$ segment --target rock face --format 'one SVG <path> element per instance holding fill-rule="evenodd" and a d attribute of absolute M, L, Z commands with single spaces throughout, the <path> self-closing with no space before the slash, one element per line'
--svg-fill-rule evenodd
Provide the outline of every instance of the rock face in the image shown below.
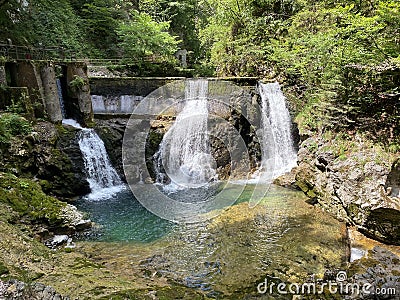
<path fill-rule="evenodd" d="M 6 282 L 0 281 L 0 299 L 9 299 L 11 300 L 28 299 L 57 300 L 67 300 L 71 299 L 67 296 L 63 296 L 56 292 L 55 288 L 39 283 L 34 283 L 30 285 L 20 281 L 16 280 L 11 280 Z"/>
<path fill-rule="evenodd" d="M 36 177 L 45 192 L 57 196 L 69 198 L 89 193 L 90 189 L 84 171 L 84 165 L 80 150 L 76 138 L 76 129 L 62 127 L 46 122 L 40 122 L 34 127 L 34 131 L 27 137 L 16 138 L 8 149 L 1 149 L 2 159 L 0 163 L 0 170 L 14 174 L 18 176 L 31 177 Z"/>
<path fill-rule="evenodd" d="M 368 252 L 367 257 L 356 261 L 350 265 L 349 272 L 349 277 L 344 283 L 358 284 L 361 288 L 359 293 L 354 293 L 346 298 L 344 299 L 400 299 L 398 292 L 400 289 L 400 258 L 393 253 L 380 247 L 376 246 L 375 248 Z"/>
<path fill-rule="evenodd" d="M 398 187 L 398 161 L 394 163 L 395 158 L 382 149 L 378 149 L 360 136 L 355 135 L 344 139 L 325 139 L 321 137 L 312 137 L 305 140 L 301 145 L 298 155 L 298 167 L 294 170 L 296 178 L 296 185 L 304 191 L 313 201 L 338 218 L 356 226 L 366 234 L 384 242 L 400 245 L 399 228 L 400 199 L 395 191 Z"/>

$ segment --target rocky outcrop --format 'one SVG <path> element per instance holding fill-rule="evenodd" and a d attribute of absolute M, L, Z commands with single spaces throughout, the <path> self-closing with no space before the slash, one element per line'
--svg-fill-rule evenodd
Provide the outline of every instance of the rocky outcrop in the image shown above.
<path fill-rule="evenodd" d="M 395 175 L 397 171 L 397 163 L 394 163 L 395 157 L 378 146 L 373 144 L 356 133 L 353 137 L 344 135 L 334 138 L 312 137 L 305 140 L 301 145 L 298 155 L 298 166 L 295 170 L 296 185 L 304 191 L 313 201 L 338 218 L 358 227 L 362 231 L 373 238 L 392 244 L 400 245 L 399 229 L 400 198 L 392 192 L 396 189 L 398 181 Z"/>
<path fill-rule="evenodd" d="M 345 299 L 399 299 L 398 293 L 400 290 L 400 257 L 389 251 L 383 248 L 377 246 L 369 251 L 366 257 L 356 261 L 350 265 L 347 279 L 342 283 L 343 285 L 350 284 L 358 285 L 360 288 L 356 294 L 357 290 L 353 290 L 353 294 L 351 291 Z"/>
<path fill-rule="evenodd" d="M 0 280 L 0 299 L 19 300 L 31 299 L 52 300 L 68 300 L 71 299 L 67 296 L 63 296 L 56 292 L 56 291 L 53 287 L 45 285 L 41 283 L 37 283 L 29 284 L 13 279 L 14 280 L 4 281 Z"/>
<path fill-rule="evenodd" d="M 31 179 L 23 179 L 7 173 L 0 173 L 0 202 L 9 207 L 20 216 L 16 222 L 21 222 L 32 225 L 35 229 L 36 234 L 41 238 L 45 238 L 53 234 L 68 233 L 72 233 L 76 231 L 83 230 L 91 227 L 91 221 L 86 219 L 81 212 L 78 211 L 76 207 L 61 201 L 53 197 L 44 194 L 39 184 Z"/>
<path fill-rule="evenodd" d="M 84 164 L 76 137 L 76 129 L 59 126 L 46 122 L 39 122 L 33 129 L 32 133 L 25 137 L 18 137 L 14 138 L 11 146 L 6 149 L 1 149 L 2 159 L 0 163 L 0 170 L 20 176 L 36 178 L 39 182 L 45 192 L 60 197 L 69 198 L 86 194 L 91 191 L 84 172 Z"/>

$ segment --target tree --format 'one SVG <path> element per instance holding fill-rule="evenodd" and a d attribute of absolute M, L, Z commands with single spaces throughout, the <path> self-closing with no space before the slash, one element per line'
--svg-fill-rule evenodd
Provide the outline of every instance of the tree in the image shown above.
<path fill-rule="evenodd" d="M 204 2 L 200 0 L 179 0 L 175 1 L 159 0 L 141 0 L 139 4 L 140 11 L 145 12 L 152 16 L 155 21 L 160 22 L 169 22 L 170 24 L 169 31 L 171 35 L 178 36 L 181 41 L 179 45 L 180 48 L 193 52 L 192 57 L 194 57 L 193 62 L 203 55 L 199 36 L 199 30 L 206 21 L 206 10 L 203 6 Z"/>
<path fill-rule="evenodd" d="M 121 22 L 117 30 L 117 33 L 120 40 L 119 46 L 123 51 L 123 56 L 130 59 L 135 60 L 150 56 L 156 56 L 163 60 L 171 60 L 178 47 L 180 41 L 168 33 L 169 23 L 167 22 L 157 22 L 152 19 L 151 16 L 145 13 L 140 13 L 133 9 L 129 20 Z"/>
<path fill-rule="evenodd" d="M 92 51 L 91 55 L 97 57 L 115 57 L 119 51 L 116 46 L 118 41 L 117 30 L 121 15 L 119 11 L 115 9 L 115 0 L 92 0 L 83 4 L 81 14 L 82 18 L 84 19 L 83 28 L 85 28 L 86 36 L 88 42 L 91 46 Z"/>
<path fill-rule="evenodd" d="M 80 52 L 84 49 L 83 33 L 79 25 L 82 21 L 75 15 L 73 10 L 67 0 L 62 0 L 58 1 L 56 7 L 53 1 L 47 0 L 27 1 L 7 0 L 0 11 L 0 26 L 2 29 L 0 33 L 0 39 L 6 39 L 11 38 L 14 44 L 21 45 L 50 47 L 54 46 L 68 48 Z"/>

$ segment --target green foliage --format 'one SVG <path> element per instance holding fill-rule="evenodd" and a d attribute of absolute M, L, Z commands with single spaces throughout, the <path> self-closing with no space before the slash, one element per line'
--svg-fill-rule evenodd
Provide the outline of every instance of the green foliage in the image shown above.
<path fill-rule="evenodd" d="M 57 1 L 57 5 L 54 5 L 54 1 L 46 0 L 29 1 L 27 2 L 23 1 L 9 0 L 2 8 L 0 12 L 0 26 L 2 29 L 0 35 L 0 40 L 5 40 L 10 37 L 15 45 L 25 45 L 39 47 L 64 47 L 79 52 L 83 51 L 84 42 L 83 37 L 83 33 L 79 25 L 82 21 L 74 13 L 70 5 L 68 0 L 63 0 Z"/>
<path fill-rule="evenodd" d="M 32 130 L 30 123 L 24 118 L 16 114 L 12 113 L 6 113 L 1 115 L 0 116 L 0 144 L 6 145 L 9 144 L 14 136 L 25 135 L 29 134 Z"/>
<path fill-rule="evenodd" d="M 173 55 L 177 50 L 179 41 L 168 33 L 169 23 L 167 22 L 162 22 L 158 23 L 153 20 L 150 15 L 144 13 L 140 13 L 136 11 L 131 11 L 132 15 L 130 21 L 122 22 L 117 30 L 118 35 L 121 41 L 119 45 L 123 49 L 125 57 L 134 61 L 138 59 L 150 56 L 154 56 L 161 59 L 161 61 L 166 60 L 171 60 Z"/>
<path fill-rule="evenodd" d="M 200 47 L 200 42 L 198 34 L 199 28 L 201 28 L 206 21 L 206 14 L 205 7 L 203 7 L 203 1 L 193 0 L 180 0 L 176 1 L 158 0 L 144 0 L 140 2 L 140 11 L 145 12 L 152 16 L 153 19 L 158 22 L 170 22 L 169 31 L 172 36 L 178 36 L 181 41 L 179 45 L 180 49 L 186 49 L 192 52 L 194 57 L 193 62 L 198 58 L 202 56 L 202 50 Z"/>
<path fill-rule="evenodd" d="M 80 15 L 84 20 L 83 27 L 86 33 L 86 38 L 90 46 L 92 56 L 101 57 L 113 57 L 117 52 L 116 44 L 118 43 L 116 30 L 118 26 L 118 20 L 120 16 L 119 12 L 113 8 L 115 1 L 109 0 L 95 0 L 91 1 L 85 1 L 81 9 L 78 11 Z"/>
<path fill-rule="evenodd" d="M 86 83 L 85 84 L 85 79 L 77 75 L 74 75 L 74 79 L 69 82 L 69 85 L 72 90 L 76 91 L 81 90 Z"/>
<path fill-rule="evenodd" d="M 368 2 L 344 0 L 309 1 L 305 0 L 288 1 L 282 0 L 254 0 L 250 1 L 238 0 L 205 0 L 209 8 L 207 24 L 200 31 L 200 37 L 203 47 L 209 50 L 206 56 L 209 63 L 215 66 L 218 75 L 222 75 L 279 77 L 284 78 L 289 85 L 300 88 L 300 95 L 290 96 L 291 100 L 295 99 L 298 114 L 297 119 L 301 131 L 316 130 L 341 127 L 351 128 L 372 122 L 379 135 L 394 137 L 399 131 L 398 104 L 395 96 L 398 92 L 394 87 L 398 86 L 395 75 L 376 70 L 384 70 L 385 66 L 397 64 L 400 60 L 400 42 L 398 38 L 400 27 L 400 2 L 391 0 L 373 0 Z M 392 127 L 387 133 L 382 129 L 386 127 Z"/>
<path fill-rule="evenodd" d="M 241 76 L 261 74 L 266 72 L 265 63 L 265 59 L 268 52 L 266 48 L 269 44 L 270 40 L 286 33 L 286 20 L 301 7 L 299 1 L 285 1 L 275 0 L 263 1 L 225 0 L 223 1 L 211 0 L 206 1 L 209 7 L 209 18 L 206 26 L 200 30 L 200 37 L 203 47 L 210 50 L 208 56 L 210 62 L 216 66 L 217 72 L 221 75 L 234 75 Z"/>

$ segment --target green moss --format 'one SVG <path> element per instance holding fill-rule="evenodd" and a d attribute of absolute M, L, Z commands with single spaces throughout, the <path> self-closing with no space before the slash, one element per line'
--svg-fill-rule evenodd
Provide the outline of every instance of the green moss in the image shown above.
<path fill-rule="evenodd" d="M 29 134 L 32 130 L 30 123 L 26 119 L 22 117 L 17 114 L 11 113 L 6 113 L 1 115 L 0 116 L 0 144 L 7 145 L 11 143 L 12 139 L 16 136 L 21 135 L 25 135 Z"/>
<path fill-rule="evenodd" d="M 315 192 L 312 190 L 308 190 L 307 192 L 307 196 L 311 198 L 315 198 L 317 196 Z"/>
<path fill-rule="evenodd" d="M 9 271 L 4 264 L 0 261 L 0 275 L 8 274 L 9 272 Z"/>
<path fill-rule="evenodd" d="M 12 207 L 20 216 L 24 216 L 34 220 L 46 220 L 51 226 L 62 222 L 60 215 L 60 211 L 66 204 L 54 198 L 44 194 L 39 184 L 29 179 L 24 179 L 18 178 L 12 174 L 0 173 L 0 201 Z"/>
<path fill-rule="evenodd" d="M 169 286 L 159 290 L 156 294 L 158 298 L 158 299 L 162 300 L 177 299 L 189 299 L 196 300 L 205 299 L 204 295 L 203 295 L 195 290 L 180 286 L 173 286 L 171 287 Z"/>
<path fill-rule="evenodd" d="M 103 268 L 103 266 L 99 264 L 97 264 L 89 260 L 82 258 L 78 257 L 80 258 L 76 258 L 76 262 L 74 266 L 73 267 L 74 269 L 78 269 L 78 270 L 86 268 L 93 268 L 98 269 Z"/>

